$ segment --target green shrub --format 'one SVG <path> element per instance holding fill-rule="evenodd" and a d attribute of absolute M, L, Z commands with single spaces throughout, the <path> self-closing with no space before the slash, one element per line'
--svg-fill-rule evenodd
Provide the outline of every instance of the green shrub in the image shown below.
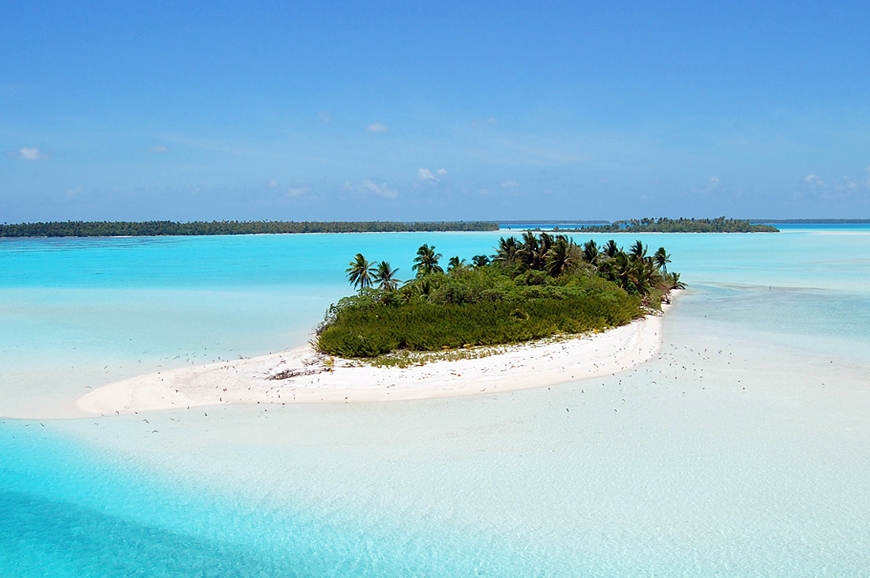
<path fill-rule="evenodd" d="M 521 342 L 562 333 L 573 334 L 622 325 L 660 306 L 660 301 L 667 290 L 683 285 L 677 274 L 664 274 L 652 257 L 645 256 L 646 248 L 639 240 L 627 254 L 612 241 L 595 257 L 582 262 L 583 253 L 570 239 L 542 234 L 537 238 L 529 233 L 521 240 L 502 238 L 494 261 L 474 267 L 459 265 L 452 267 L 448 273 L 434 272 L 416 278 L 397 289 L 366 289 L 331 306 L 317 331 L 316 346 L 324 352 L 345 357 L 375 357 L 395 350 L 434 351 L 468 345 L 489 346 Z"/>
<path fill-rule="evenodd" d="M 473 345 L 494 345 L 521 342 L 550 336 L 560 333 L 578 333 L 626 324 L 641 314 L 640 299 L 628 296 L 624 291 L 617 289 L 605 294 L 534 298 L 518 304 L 513 300 L 487 301 L 459 304 L 438 304 L 416 299 L 400 305 L 353 298 L 345 299 L 336 307 L 317 337 L 317 347 L 326 353 L 347 357 L 373 357 L 399 349 L 429 351 Z"/>

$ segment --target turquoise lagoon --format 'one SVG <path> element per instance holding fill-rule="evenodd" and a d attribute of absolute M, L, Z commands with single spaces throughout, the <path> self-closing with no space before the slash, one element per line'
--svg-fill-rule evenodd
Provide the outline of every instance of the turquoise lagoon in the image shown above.
<path fill-rule="evenodd" d="M 665 344 L 658 358 L 623 374 L 506 394 L 399 403 L 302 406 L 230 406 L 123 416 L 81 416 L 73 402 L 92 388 L 133 375 L 304 345 L 328 305 L 349 291 L 343 271 L 355 253 L 390 261 L 407 278 L 417 246 L 430 242 L 446 257 L 491 253 L 500 233 L 299 235 L 189 238 L 58 239 L 0 240 L 0 576 L 862 576 L 870 564 L 870 331 L 870 227 L 792 226 L 775 235 L 595 235 L 596 239 L 667 247 L 689 287 L 665 320 Z"/>

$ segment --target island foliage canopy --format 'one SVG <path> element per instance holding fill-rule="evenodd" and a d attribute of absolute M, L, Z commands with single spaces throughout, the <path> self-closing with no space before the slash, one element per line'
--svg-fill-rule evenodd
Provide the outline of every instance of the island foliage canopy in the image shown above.
<path fill-rule="evenodd" d="M 647 246 L 638 240 L 626 251 L 612 240 L 600 247 L 593 239 L 580 246 L 567 236 L 527 232 L 521 237 L 500 238 L 494 255 L 475 255 L 470 263 L 458 256 L 450 257 L 446 271 L 441 264 L 443 256 L 426 243 L 418 249 L 413 268 L 413 277 L 402 285 L 396 270 L 387 262 L 372 262 L 357 253 L 347 269 L 348 280 L 359 292 L 331 306 L 316 333 L 315 344 L 321 352 L 344 357 L 375 357 L 397 350 L 430 351 L 471 346 L 509 344 L 561 334 L 577 334 L 622 325 L 659 308 L 672 289 L 683 287 L 679 274 L 666 270 L 671 257 L 663 247 L 650 256 Z"/>
<path fill-rule="evenodd" d="M 632 219 L 624 221 L 615 221 L 609 224 L 584 225 L 573 230 L 588 233 L 778 233 L 779 229 L 770 225 L 755 223 L 745 219 L 727 219 L 723 217 L 718 217 L 714 219 L 670 219 L 666 217 L 656 218 L 647 217 L 642 219 Z M 563 228 L 561 230 L 571 230 Z"/>
<path fill-rule="evenodd" d="M 0 237 L 100 237 L 123 236 L 186 236 L 264 234 L 378 232 L 447 232 L 496 231 L 500 228 L 498 223 L 486 221 L 399 222 L 393 221 L 360 221 L 354 222 L 332 221 L 198 221 L 189 222 L 157 221 L 132 222 L 127 221 L 67 221 L 63 222 L 43 222 L 0 225 Z M 649 218 L 619 221 L 608 224 L 604 222 L 590 222 L 572 230 L 596 233 L 697 232 L 777 232 L 771 225 L 753 224 L 746 220 L 727 219 L 720 217 L 715 219 L 687 219 Z M 554 230 L 559 230 L 559 225 L 554 223 Z"/>
<path fill-rule="evenodd" d="M 257 234 L 316 233 L 385 232 L 416 232 L 491 231 L 498 230 L 498 224 L 478 221 L 470 222 L 447 221 L 443 222 L 398 222 L 376 221 L 345 222 L 339 221 L 317 222 L 269 221 L 210 221 L 179 222 L 167 221 L 128 222 L 111 222 L 67 221 L 63 222 L 44 222 L 0 225 L 0 237 L 99 237 L 122 236 L 191 236 Z"/>
<path fill-rule="evenodd" d="M 582 226 L 582 232 L 606 233 L 651 233 L 655 232 L 668 233 L 739 233 L 778 232 L 778 228 L 765 224 L 754 224 L 748 220 L 734 219 L 726 219 L 724 216 L 712 219 L 692 219 L 682 218 L 677 219 L 663 218 L 648 218 L 616 221 L 610 224 Z"/>

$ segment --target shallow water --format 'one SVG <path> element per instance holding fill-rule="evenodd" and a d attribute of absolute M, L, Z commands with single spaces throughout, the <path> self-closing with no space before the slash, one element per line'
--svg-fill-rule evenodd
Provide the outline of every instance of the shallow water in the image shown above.
<path fill-rule="evenodd" d="M 870 475 L 870 361 L 869 228 L 801 228 L 778 235 L 639 235 L 652 249 L 665 244 L 690 288 L 665 319 L 665 346 L 659 358 L 622 375 L 509 394 L 387 404 L 282 407 L 240 406 L 108 418 L 63 420 L 6 420 L 0 423 L 0 575 L 31 576 L 317 575 L 768 576 L 862 575 L 870 565 L 870 492 L 864 482 Z M 61 413 L 84 388 L 169 363 L 190 363 L 176 354 L 247 355 L 301 344 L 330 301 L 347 292 L 342 269 L 358 250 L 371 259 L 387 258 L 407 275 L 416 246 L 429 241 L 447 256 L 491 252 L 499 234 L 307 235 L 303 236 L 0 242 L 0 322 L 16 330 L 0 334 L 0 414 L 15 415 L 33 407 Z M 122 367 L 102 375 L 107 358 Z M 56 359 L 39 362 L 46 347 Z M 636 236 L 617 237 L 627 246 Z"/>

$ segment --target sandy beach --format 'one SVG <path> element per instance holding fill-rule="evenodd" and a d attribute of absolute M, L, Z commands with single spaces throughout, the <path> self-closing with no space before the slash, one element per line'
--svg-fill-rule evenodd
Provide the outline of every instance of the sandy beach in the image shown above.
<path fill-rule="evenodd" d="M 158 372 L 121 381 L 101 387 L 81 397 L 77 402 L 79 409 L 94 415 L 112 415 L 136 412 L 231 404 L 343 403 L 422 399 L 503 392 L 551 385 L 623 371 L 653 358 L 662 346 L 662 315 L 651 315 L 603 333 L 538 341 L 518 346 L 462 350 L 470 358 L 436 361 L 408 367 L 376 367 L 364 362 L 334 358 L 318 353 L 309 345 L 273 354 Z"/>

